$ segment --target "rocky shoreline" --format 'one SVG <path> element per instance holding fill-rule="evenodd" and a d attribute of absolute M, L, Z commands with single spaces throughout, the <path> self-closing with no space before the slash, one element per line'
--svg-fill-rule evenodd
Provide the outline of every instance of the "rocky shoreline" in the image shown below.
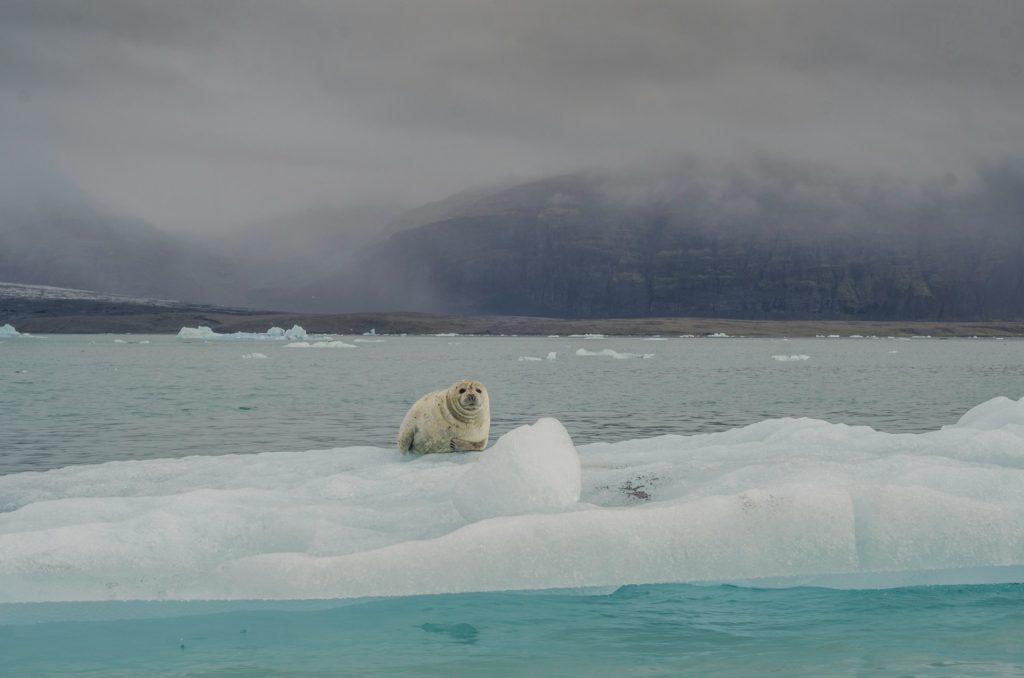
<path fill-rule="evenodd" d="M 264 331 L 274 325 L 285 327 L 298 324 L 311 333 L 340 334 L 360 334 L 373 330 L 380 334 L 430 335 L 444 333 L 490 336 L 510 335 L 533 336 L 584 334 L 588 333 L 624 336 L 699 336 L 722 335 L 752 337 L 874 336 L 989 337 L 1024 337 L 1024 321 L 952 322 L 819 320 L 753 320 L 681 317 L 656 318 L 563 319 L 514 316 L 469 316 L 399 313 L 303 314 L 235 310 L 165 310 L 158 312 L 117 313 L 115 309 L 106 309 L 106 313 L 60 314 L 44 313 L 0 314 L 0 323 L 11 323 L 21 331 L 39 334 L 82 334 L 105 333 L 174 334 L 182 327 L 208 326 L 217 332 Z"/>

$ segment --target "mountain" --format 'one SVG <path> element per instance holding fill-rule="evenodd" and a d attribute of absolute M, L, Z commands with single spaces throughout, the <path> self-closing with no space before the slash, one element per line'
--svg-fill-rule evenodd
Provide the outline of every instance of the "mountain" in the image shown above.
<path fill-rule="evenodd" d="M 399 309 L 470 314 L 491 313 L 575 318 L 588 317 L 696 316 L 760 319 L 860 319 L 971 320 L 1024 318 L 1024 164 L 1009 162 L 985 168 L 968 182 L 949 175 L 919 187 L 846 174 L 834 169 L 763 159 L 743 167 L 711 168 L 695 163 L 644 175 L 574 174 L 527 183 L 453 201 L 451 210 L 435 209 L 429 219 L 366 249 L 350 269 L 320 284 L 319 294 L 334 293 L 339 309 Z"/>
<path fill-rule="evenodd" d="M 566 318 L 687 316 L 750 319 L 971 321 L 1024 319 L 1024 161 L 989 164 L 967 178 L 939 173 L 937 180 L 917 185 L 796 162 L 764 159 L 741 165 L 713 165 L 696 161 L 631 173 L 580 173 L 464 192 L 399 215 L 392 205 L 322 208 L 271 218 L 214 236 L 179 236 L 161 231 L 142 220 L 115 213 L 54 176 L 24 176 L 19 184 L 0 181 L 0 281 L 87 289 L 130 296 L 300 312 L 409 311 L 456 314 L 496 314 Z"/>
<path fill-rule="evenodd" d="M 143 297 L 202 299 L 221 284 L 224 265 L 213 256 L 157 229 L 143 220 L 118 214 L 102 206 L 57 174 L 36 169 L 13 178 L 7 176 L 0 187 L 0 280 L 22 283 L 84 289 Z"/>

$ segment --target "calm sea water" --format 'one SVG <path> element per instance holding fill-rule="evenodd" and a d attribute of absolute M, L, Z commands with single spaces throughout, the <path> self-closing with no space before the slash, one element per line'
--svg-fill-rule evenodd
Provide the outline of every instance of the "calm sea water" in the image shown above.
<path fill-rule="evenodd" d="M 898 432 L 923 433 L 955 422 L 966 410 L 995 396 L 1024 397 L 1024 342 L 1011 340 L 719 339 L 630 339 L 391 337 L 353 349 L 290 349 L 277 342 L 190 342 L 159 336 L 56 336 L 44 339 L 8 339 L 0 344 L 0 475 L 103 462 L 369 445 L 390 448 L 406 407 L 421 394 L 464 376 L 482 379 L 492 392 L 493 437 L 543 416 L 558 417 L 578 444 L 719 431 L 779 417 L 804 416 Z M 0 674 L 14 676 L 328 676 L 341 675 L 592 676 L 759 675 L 802 676 L 1024 676 L 1024 584 L 972 585 L 856 590 L 793 587 L 772 589 L 671 584 L 512 593 L 472 593 L 368 600 L 0 603 Z M 42 529 L 49 502 L 40 499 L 6 529 L 24 529 L 36 559 L 40 577 L 57 577 L 31 540 L 70 539 L 75 533 Z M 574 355 L 578 348 L 654 354 L 651 358 L 624 359 Z M 62 500 L 88 510 L 92 487 L 73 494 Z M 113 526 L 129 518 L 102 508 L 97 516 Z M 104 550 L 102 544 L 82 544 L 85 561 Z M 11 487 L 46 488 L 48 475 L 32 480 Z M 556 360 L 522 361 L 519 357 L 545 357 L 554 351 Z M 807 355 L 791 362 L 772 358 Z"/>
<path fill-rule="evenodd" d="M 633 676 L 1018 676 L 1024 674 L 1024 586 L 937 587 L 868 591 L 812 589 L 771 590 L 665 585 L 623 587 L 613 592 L 556 592 L 405 597 L 348 604 L 299 603 L 233 611 L 166 605 L 165 616 L 154 617 L 141 606 L 92 604 L 92 621 L 60 621 L 0 627 L 0 650 L 6 675 L 45 676 Z"/>
<path fill-rule="evenodd" d="M 559 338 L 388 337 L 379 343 L 361 343 L 357 349 L 287 349 L 284 342 L 186 342 L 173 337 L 100 335 L 7 340 L 0 347 L 0 474 L 117 460 L 310 449 L 359 445 L 392 447 L 404 412 L 419 395 L 468 376 L 488 384 L 492 406 L 492 438 L 545 415 L 560 418 L 578 444 L 723 430 L 777 417 L 806 416 L 837 423 L 863 424 L 891 432 L 921 432 L 952 423 L 966 410 L 999 394 L 1017 399 L 1024 394 L 1024 340 L 674 339 L 660 342 L 627 337 L 592 340 Z M 655 354 L 650 360 L 575 356 L 577 349 Z M 772 355 L 808 355 L 809 359 L 790 362 L 773 360 Z M 556 351 L 556 361 L 518 361 L 519 357 L 544 357 Z M 269 358 L 242 358 L 256 351 Z"/>

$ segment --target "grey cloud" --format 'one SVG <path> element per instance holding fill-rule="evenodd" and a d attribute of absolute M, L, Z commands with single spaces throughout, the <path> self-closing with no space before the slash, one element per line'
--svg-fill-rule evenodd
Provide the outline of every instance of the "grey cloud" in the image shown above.
<path fill-rule="evenodd" d="M 768 154 L 811 160 L 853 171 L 884 172 L 896 178 L 929 179 L 951 171 L 961 175 L 997 156 L 1024 155 L 1024 3 L 1009 1 L 906 0 L 902 2 L 738 1 L 669 2 L 437 0 L 431 2 L 364 0 L 350 2 L 13 0 L 0 6 L 0 142 L 53 164 L 99 198 L 167 227 L 215 227 L 314 204 L 417 204 L 483 182 L 602 165 L 641 164 L 680 153 L 723 159 Z"/>

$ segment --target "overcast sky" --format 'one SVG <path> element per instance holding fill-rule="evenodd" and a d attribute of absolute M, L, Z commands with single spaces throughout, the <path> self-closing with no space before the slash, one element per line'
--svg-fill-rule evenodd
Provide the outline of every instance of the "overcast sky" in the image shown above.
<path fill-rule="evenodd" d="M 103 203 L 166 228 L 213 229 L 313 206 L 417 205 L 470 186 L 592 167 L 658 162 L 677 152 L 724 159 L 764 153 L 822 161 L 848 169 L 915 178 L 968 173 L 976 164 L 1024 154 L 1024 1 L 922 0 L 634 2 L 626 0 L 455 0 L 361 1 L 237 0 L 5 0 L 0 3 L 0 180 L 21 172 L 23 181 L 68 181 Z"/>

